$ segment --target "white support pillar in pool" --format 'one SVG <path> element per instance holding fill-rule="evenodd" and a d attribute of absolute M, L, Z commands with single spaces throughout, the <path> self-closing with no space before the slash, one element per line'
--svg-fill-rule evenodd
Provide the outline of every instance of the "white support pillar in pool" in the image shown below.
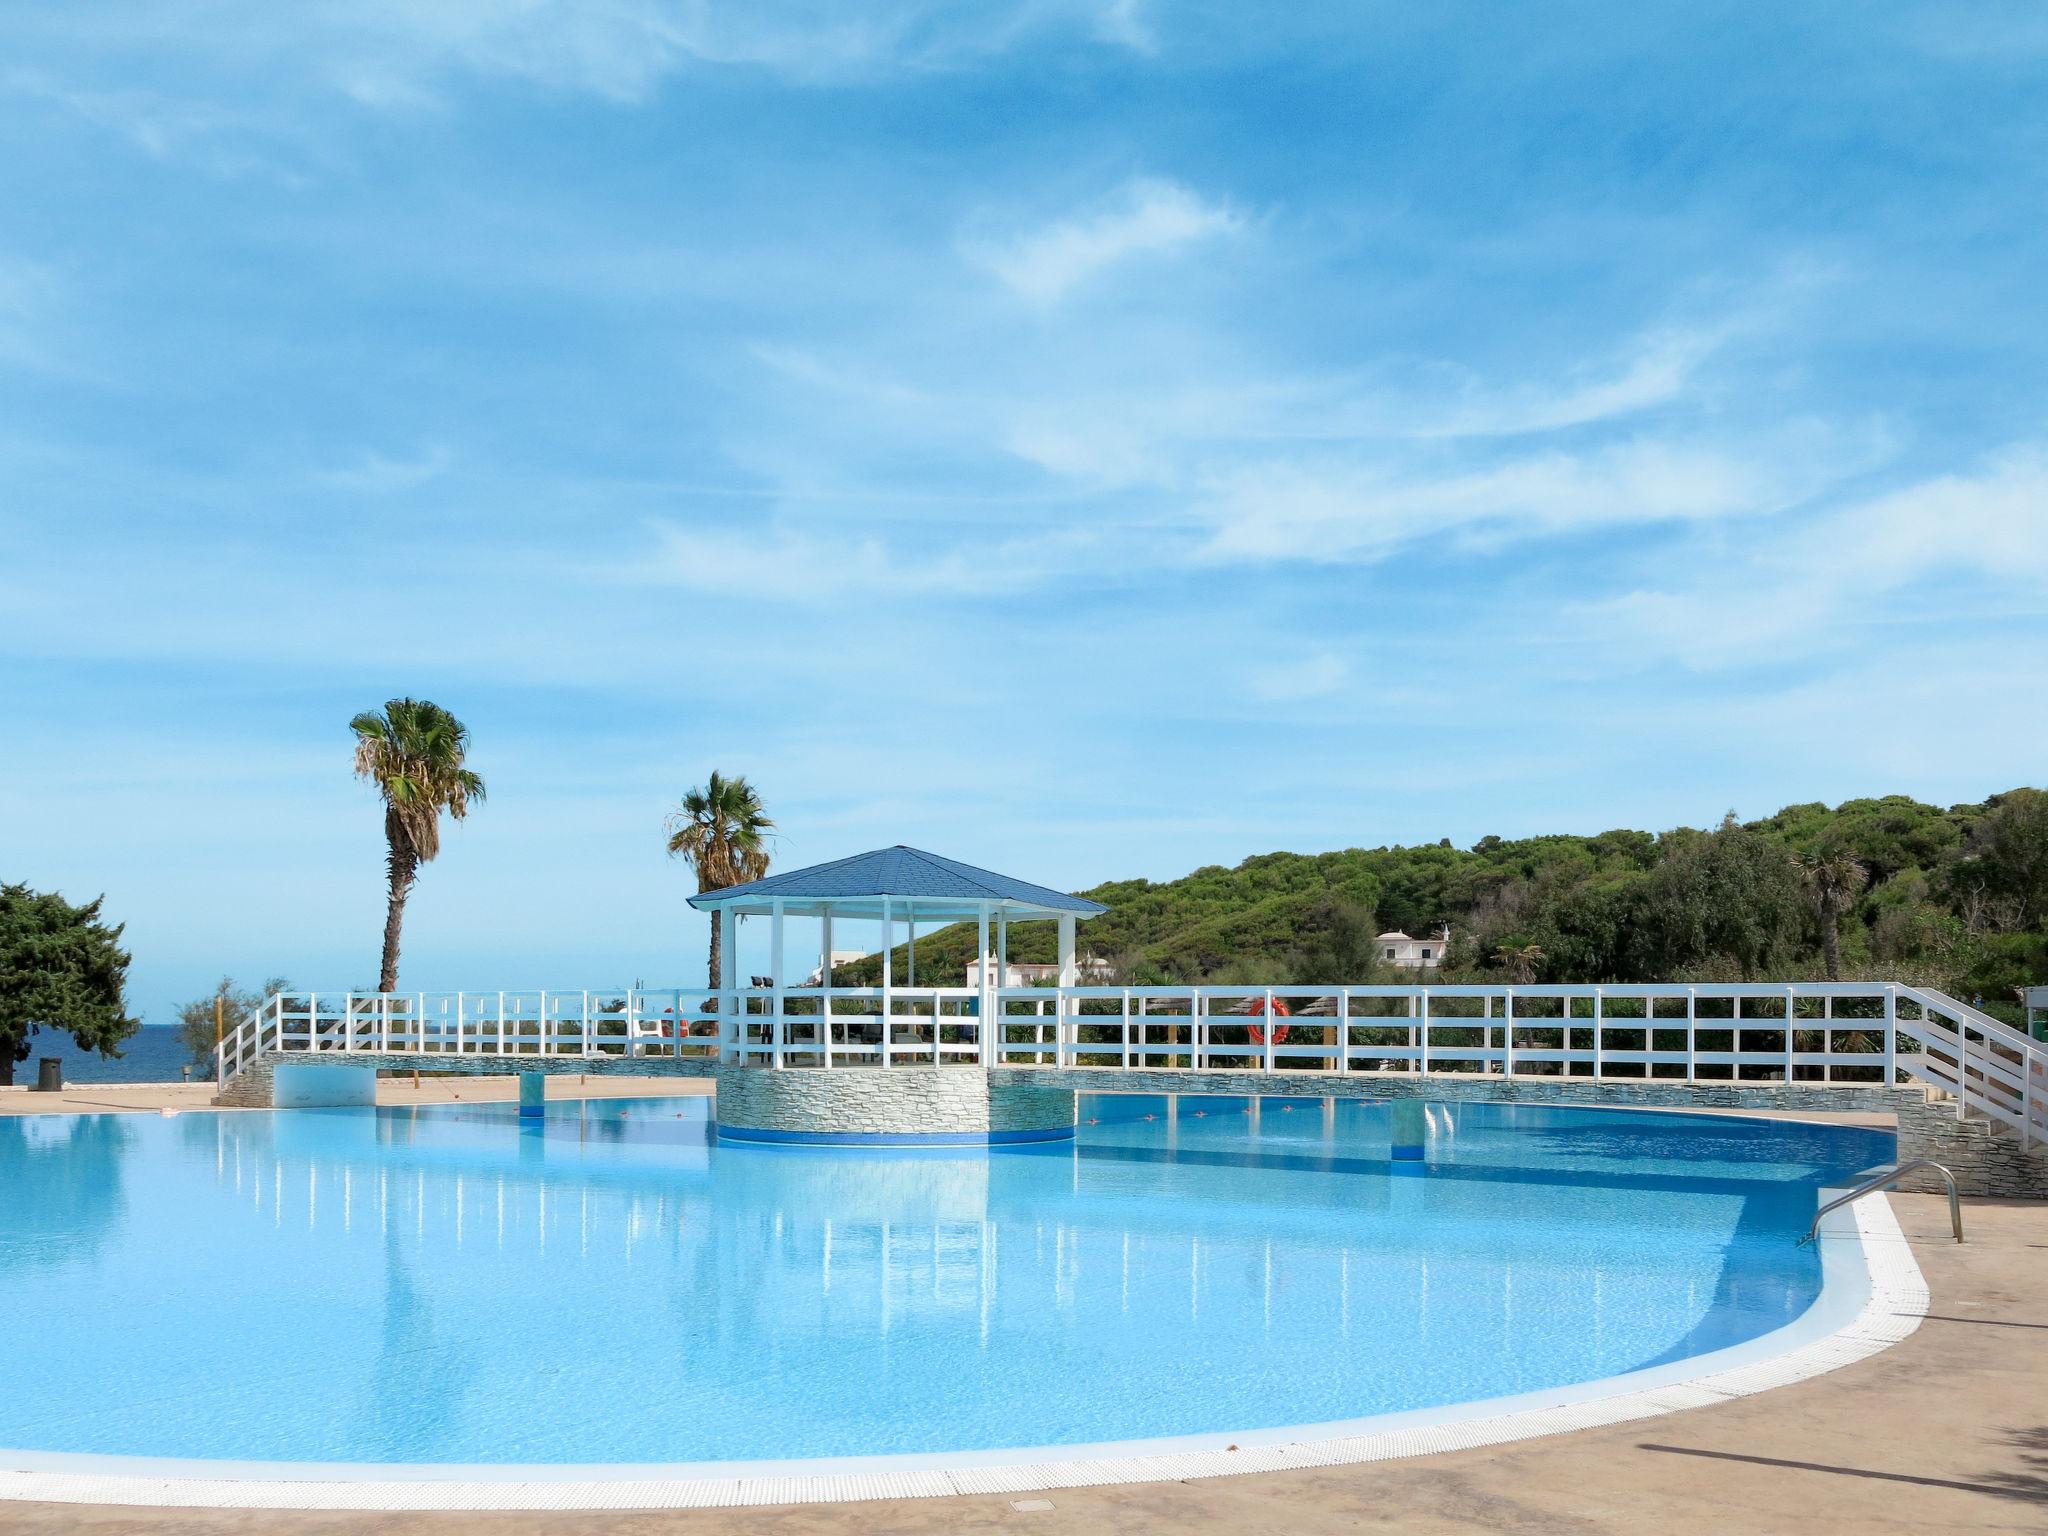
<path fill-rule="evenodd" d="M 530 1071 L 519 1074 L 519 1118 L 524 1119 L 543 1117 L 545 1112 L 545 1073 Z"/>
<path fill-rule="evenodd" d="M 719 922 L 721 939 L 719 974 L 709 979 L 712 987 L 718 992 L 718 1011 L 722 1037 L 728 1042 L 729 1060 L 744 1063 L 745 1025 L 739 1014 L 738 994 L 733 982 L 737 965 L 736 946 L 737 918 L 729 906 L 717 910 L 715 921 Z"/>
<path fill-rule="evenodd" d="M 786 1037 L 783 990 L 785 912 L 783 900 L 778 897 L 771 902 L 771 950 L 770 967 L 772 1019 L 771 1027 L 772 1065 L 778 1069 L 785 1067 Z"/>
<path fill-rule="evenodd" d="M 820 1036 L 824 1065 L 828 1067 L 832 1066 L 832 992 L 833 918 L 831 906 L 827 905 L 821 910 L 821 956 L 820 979 L 822 991 L 820 1002 Z"/>
<path fill-rule="evenodd" d="M 1425 1104 L 1421 1098 L 1397 1098 L 1389 1101 L 1391 1156 L 1395 1163 L 1420 1163 L 1424 1160 L 1427 1135 L 1427 1120 Z"/>
<path fill-rule="evenodd" d="M 881 899 L 881 1008 L 882 1022 L 879 1064 L 886 1067 L 889 1063 L 892 1034 L 893 988 L 892 950 L 893 946 L 893 918 L 891 900 L 885 894 Z"/>

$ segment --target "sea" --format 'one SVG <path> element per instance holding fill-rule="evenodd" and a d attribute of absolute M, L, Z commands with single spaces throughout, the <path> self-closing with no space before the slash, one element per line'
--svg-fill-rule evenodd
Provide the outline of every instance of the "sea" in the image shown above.
<path fill-rule="evenodd" d="M 186 1050 L 177 1026 L 145 1026 L 120 1047 L 121 1055 L 114 1059 L 77 1048 L 68 1032 L 41 1030 L 30 1039 L 30 1057 L 15 1065 L 14 1081 L 18 1085 L 34 1086 L 38 1079 L 40 1058 L 54 1055 L 62 1059 L 66 1083 L 174 1083 L 182 1080 L 181 1069 L 191 1066 L 193 1079 L 203 1079 L 209 1070 L 194 1063 Z"/>

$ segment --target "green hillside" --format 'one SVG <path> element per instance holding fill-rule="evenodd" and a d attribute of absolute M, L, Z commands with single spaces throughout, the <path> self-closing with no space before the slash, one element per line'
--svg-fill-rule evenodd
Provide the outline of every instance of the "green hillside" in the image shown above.
<path fill-rule="evenodd" d="M 1387 928 L 1419 935 L 1450 925 L 1454 943 L 1441 980 L 1625 981 L 1824 978 L 1827 910 L 1836 911 L 1840 975 L 1931 982 L 2016 1019 L 2018 986 L 2048 981 L 2048 794 L 2026 788 L 1944 809 L 1902 797 L 1792 806 L 1765 820 L 1654 834 L 1628 830 L 1507 840 L 1489 836 L 1468 850 L 1438 845 L 1256 855 L 1233 868 L 1204 867 L 1174 881 L 1116 881 L 1082 892 L 1110 909 L 1081 927 L 1083 949 L 1112 962 L 1119 979 L 1135 984 L 1177 981 L 1289 983 L 1402 979 L 1379 968 L 1372 936 Z M 918 939 L 919 980 L 959 985 L 975 946 L 972 925 L 954 925 Z M 1012 930 L 1013 960 L 1053 960 L 1054 925 L 1034 922 Z M 877 956 L 835 973 L 847 985 L 872 985 L 880 976 Z M 905 979 L 902 946 L 895 951 L 895 979 Z"/>

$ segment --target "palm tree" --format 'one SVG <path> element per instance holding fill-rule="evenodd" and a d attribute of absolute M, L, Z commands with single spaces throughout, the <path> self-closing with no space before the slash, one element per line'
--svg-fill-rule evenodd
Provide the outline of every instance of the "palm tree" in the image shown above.
<path fill-rule="evenodd" d="M 700 894 L 763 877 L 771 864 L 766 843 L 776 824 L 764 813 L 759 795 L 743 776 L 727 779 L 714 770 L 706 787 L 690 789 L 665 824 L 668 854 L 685 858 L 696 871 Z M 714 988 L 722 984 L 722 927 L 715 917 L 711 926 L 707 983 Z"/>
<path fill-rule="evenodd" d="M 1544 950 L 1534 943 L 1520 946 L 1500 946 L 1494 950 L 1492 958 L 1495 965 L 1507 972 L 1511 983 L 1525 985 L 1533 983 L 1537 968 L 1547 959 Z"/>
<path fill-rule="evenodd" d="M 1813 854 L 1794 858 L 1821 921 L 1824 959 L 1827 980 L 1840 980 L 1840 917 L 1868 883 L 1869 871 L 1844 848 L 1822 848 Z"/>
<path fill-rule="evenodd" d="M 464 765 L 470 736 L 466 727 L 448 711 L 428 701 L 403 698 L 389 701 L 382 712 L 362 712 L 349 721 L 356 738 L 354 764 L 356 775 L 375 784 L 385 806 L 389 888 L 379 986 L 386 994 L 396 989 L 403 910 L 421 864 L 435 859 L 440 849 L 439 817 L 444 810 L 456 821 L 465 818 L 471 803 L 485 799 L 484 780 Z"/>

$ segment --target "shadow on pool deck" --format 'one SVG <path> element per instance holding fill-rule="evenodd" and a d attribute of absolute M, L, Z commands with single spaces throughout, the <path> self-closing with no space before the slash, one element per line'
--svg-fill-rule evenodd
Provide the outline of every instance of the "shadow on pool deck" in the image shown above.
<path fill-rule="evenodd" d="M 1057 1536 L 1142 1532 L 1229 1536 L 1310 1536 L 1353 1531 L 1587 1533 L 1730 1536 L 1734 1533 L 1827 1533 L 2043 1532 L 2048 1517 L 2048 1300 L 2039 1253 L 2048 1246 L 2048 1205 L 1974 1200 L 1966 1210 L 1968 1245 L 1947 1242 L 1945 1202 L 1933 1196 L 1899 1196 L 1892 1201 L 1933 1292 L 1933 1310 L 1913 1336 L 1879 1356 L 1825 1376 L 1709 1408 L 1499 1447 L 1316 1471 L 1047 1492 L 1016 1501 L 984 1497 L 731 1510 L 527 1514 L 294 1513 L 0 1504 L 0 1533 L 373 1533 L 383 1536 L 668 1536 L 935 1536 L 1005 1531 Z"/>

